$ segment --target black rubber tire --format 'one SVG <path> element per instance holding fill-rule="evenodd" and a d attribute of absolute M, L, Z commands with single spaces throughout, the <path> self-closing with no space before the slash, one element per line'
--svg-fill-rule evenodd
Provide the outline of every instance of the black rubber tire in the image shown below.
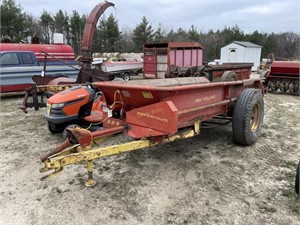
<path fill-rule="evenodd" d="M 299 161 L 296 173 L 295 182 L 295 191 L 299 196 L 299 183 L 300 169 L 300 161 Z"/>
<path fill-rule="evenodd" d="M 48 122 L 48 129 L 51 133 L 55 134 L 63 132 L 63 131 L 65 127 L 66 126 L 54 124 L 50 122 Z"/>
<path fill-rule="evenodd" d="M 231 71 L 226 71 L 222 74 L 221 79 L 221 81 L 236 81 L 237 79 L 237 77 L 235 73 Z"/>
<path fill-rule="evenodd" d="M 129 81 L 130 79 L 130 74 L 126 72 L 122 75 L 122 77 L 124 80 L 125 81 Z"/>
<path fill-rule="evenodd" d="M 110 81 L 114 80 L 115 79 L 115 75 L 111 74 L 108 76 L 108 77 Z"/>
<path fill-rule="evenodd" d="M 244 90 L 238 98 L 233 112 L 232 128 L 233 130 L 233 137 L 236 142 L 242 145 L 249 146 L 256 142 L 260 134 L 263 121 L 264 113 L 264 104 L 263 97 L 261 93 L 258 89 L 249 88 Z M 253 119 L 253 112 L 256 116 L 256 121 L 252 121 Z"/>

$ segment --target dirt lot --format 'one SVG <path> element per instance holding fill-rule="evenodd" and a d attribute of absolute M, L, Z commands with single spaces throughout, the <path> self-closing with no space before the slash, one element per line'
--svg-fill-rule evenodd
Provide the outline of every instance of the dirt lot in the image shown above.
<path fill-rule="evenodd" d="M 212 129 L 203 129 L 199 136 L 134 152 L 96 160 L 94 174 L 98 184 L 92 188 L 86 188 L 83 184 L 86 177 L 85 165 L 81 164 L 69 166 L 60 174 L 46 181 L 40 181 L 39 169 L 43 166 L 38 157 L 51 150 L 58 143 L 62 141 L 61 135 L 53 135 L 49 133 L 43 116 L 44 110 L 36 111 L 31 110 L 27 115 L 17 109 L 21 101 L 21 97 L 1 98 L 1 118 L 0 199 L 0 224 L 6 225 L 15 224 L 29 225 L 72 224 L 82 225 L 93 224 L 150 224 L 287 224 L 300 224 L 299 200 L 294 192 L 294 181 L 296 164 L 300 157 L 300 97 L 268 93 L 265 97 L 265 116 L 262 136 L 256 144 L 250 147 L 241 147 L 232 142 L 231 124 Z M 129 139 L 121 134 L 108 141 L 108 145 L 118 141 L 125 141 Z"/>

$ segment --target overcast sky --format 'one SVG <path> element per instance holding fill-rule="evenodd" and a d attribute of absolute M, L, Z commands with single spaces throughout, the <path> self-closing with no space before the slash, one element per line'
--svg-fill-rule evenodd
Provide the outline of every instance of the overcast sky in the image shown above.
<path fill-rule="evenodd" d="M 193 24 L 199 31 L 206 32 L 210 29 L 215 31 L 219 29 L 221 30 L 226 26 L 232 27 L 236 25 L 246 33 L 251 33 L 256 30 L 268 33 L 272 32 L 276 33 L 292 31 L 300 34 L 300 0 L 238 0 L 223 1 L 219 0 L 145 0 L 111 0 L 115 5 L 115 9 L 111 7 L 106 10 L 105 15 L 108 16 L 111 12 L 118 21 L 120 29 L 126 28 L 133 28 L 141 22 L 141 18 L 145 16 L 154 28 L 157 28 L 159 23 L 168 29 L 172 28 L 176 30 L 180 27 L 188 30 Z M 16 3 L 21 5 L 25 12 L 32 14 L 34 16 L 39 17 L 44 9 L 53 15 L 61 9 L 71 15 L 73 10 L 77 11 L 81 14 L 89 14 L 92 9 L 103 0 L 39 0 L 15 0 Z"/>

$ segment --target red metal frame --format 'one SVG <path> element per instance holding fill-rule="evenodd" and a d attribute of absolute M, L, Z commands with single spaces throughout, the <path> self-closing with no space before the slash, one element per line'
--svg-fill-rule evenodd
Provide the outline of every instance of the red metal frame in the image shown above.
<path fill-rule="evenodd" d="M 300 72 L 300 62 L 286 61 L 274 61 L 271 66 L 270 76 L 271 75 L 276 75 L 274 74 L 283 75 L 283 74 L 286 75 L 299 76 Z"/>
<path fill-rule="evenodd" d="M 182 64 L 185 65 L 185 51 L 187 50 L 191 50 L 190 61 L 190 66 L 192 66 L 193 62 L 193 51 L 191 51 L 195 49 L 197 50 L 196 59 L 196 64 L 198 64 L 193 66 L 200 66 L 202 65 L 202 61 L 198 63 L 199 59 L 198 57 L 199 53 L 199 50 L 202 50 L 202 59 L 203 57 L 203 47 L 200 43 L 196 42 L 167 42 L 169 43 L 149 44 L 145 44 L 143 48 L 144 50 L 144 78 L 155 78 L 155 79 L 159 78 L 158 76 L 158 72 L 166 72 L 164 71 L 158 71 L 157 68 L 157 64 L 159 64 L 159 62 L 157 62 L 157 58 L 158 52 L 163 50 L 166 49 L 167 61 L 167 69 L 170 68 L 171 61 L 170 54 L 171 51 L 174 50 L 174 57 L 175 65 L 177 65 L 178 61 L 177 49 L 178 50 L 183 50 L 182 57 Z M 148 55 L 149 52 L 154 52 L 155 58 L 155 62 L 152 62 Z M 148 71 L 149 65 L 149 64 L 154 66 L 156 68 Z M 155 65 L 152 64 L 155 63 Z"/>
<path fill-rule="evenodd" d="M 96 27 L 98 20 L 103 13 L 107 8 L 111 6 L 114 7 L 114 4 L 110 2 L 104 2 L 96 5 L 89 15 L 89 16 L 86 23 L 83 35 L 82 44 L 82 49 L 81 47 L 82 55 L 83 57 L 91 60 L 91 51 L 94 38 L 94 35 Z"/>
<path fill-rule="evenodd" d="M 195 120 L 204 121 L 215 116 L 222 114 L 227 114 L 231 109 L 229 103 L 234 102 L 245 88 L 254 86 L 258 88 L 262 88 L 260 80 L 252 80 L 210 83 L 205 77 L 191 77 L 189 78 L 173 78 L 162 80 L 160 79 L 156 80 L 124 82 L 98 82 L 94 84 L 102 90 L 103 94 L 104 100 L 108 106 L 114 105 L 116 98 L 116 94 L 119 103 L 126 112 L 126 121 L 130 127 L 128 135 L 137 138 L 148 138 L 175 134 L 179 128 L 187 127 L 194 124 Z M 188 81 L 184 84 L 179 82 L 183 81 Z"/>
<path fill-rule="evenodd" d="M 48 56 L 47 61 L 57 61 L 57 59 L 62 60 L 67 60 L 72 61 L 70 60 L 75 60 L 75 54 L 73 49 L 70 45 L 58 44 L 30 44 L 24 43 L 26 44 L 12 43 L 0 43 L 0 51 L 30 51 L 34 53 L 38 62 L 43 62 L 44 60 L 45 55 L 41 53 L 42 51 L 46 52 L 50 55 L 56 57 L 54 58 L 49 57 Z"/>

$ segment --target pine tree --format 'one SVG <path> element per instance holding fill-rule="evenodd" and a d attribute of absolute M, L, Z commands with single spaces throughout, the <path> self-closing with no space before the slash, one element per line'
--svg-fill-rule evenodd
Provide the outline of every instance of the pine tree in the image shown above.
<path fill-rule="evenodd" d="M 41 14 L 39 24 L 41 28 L 42 36 L 41 38 L 44 43 L 49 44 L 51 41 L 52 36 L 53 32 L 53 25 L 54 21 L 51 15 L 45 10 L 43 10 L 42 15 Z"/>
<path fill-rule="evenodd" d="M 55 32 L 62 33 L 65 35 L 68 45 L 69 43 L 70 34 L 69 21 L 69 17 L 66 12 L 64 13 L 60 10 L 55 14 L 54 19 L 54 28 Z"/>
<path fill-rule="evenodd" d="M 32 28 L 33 18 L 25 13 L 24 14 L 23 10 L 19 4 L 17 5 L 14 0 L 3 0 L 0 10 L 1 18 L 1 35 L 2 37 L 6 36 L 10 38 L 13 42 L 19 42 L 23 39 L 27 40 L 25 39 L 33 32 L 31 28 Z"/>
<path fill-rule="evenodd" d="M 197 30 L 197 26 L 196 28 L 193 24 L 190 29 L 188 31 L 187 36 L 189 41 L 199 41 L 199 35 Z"/>
<path fill-rule="evenodd" d="M 107 44 L 107 51 L 110 52 L 114 52 L 118 51 L 121 37 L 121 32 L 119 31 L 118 22 L 114 17 L 111 13 L 107 20 L 106 32 Z"/>
<path fill-rule="evenodd" d="M 101 19 L 97 28 L 95 38 L 94 46 L 94 50 L 100 52 L 115 52 L 120 50 L 120 47 L 121 33 L 119 30 L 118 22 L 114 17 L 111 13 L 107 19 L 104 15 Z"/>
<path fill-rule="evenodd" d="M 71 44 L 74 50 L 77 54 L 80 54 L 81 47 L 81 43 L 84 29 L 85 27 L 85 23 L 83 23 L 83 19 L 76 10 L 74 10 L 70 18 L 70 34 Z"/>
<path fill-rule="evenodd" d="M 154 34 L 153 31 L 152 27 L 149 23 L 145 16 L 144 16 L 141 23 L 137 25 L 133 32 L 133 40 L 135 44 L 137 52 L 138 51 L 142 51 L 143 46 L 145 43 L 149 43 L 152 42 Z"/>

